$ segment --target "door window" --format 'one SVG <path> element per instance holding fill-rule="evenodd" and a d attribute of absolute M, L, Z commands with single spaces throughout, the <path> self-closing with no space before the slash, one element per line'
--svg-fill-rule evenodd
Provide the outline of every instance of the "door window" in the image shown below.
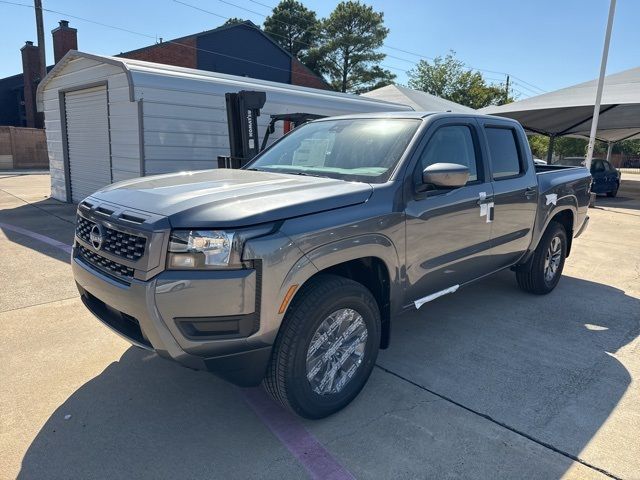
<path fill-rule="evenodd" d="M 437 130 L 430 139 L 420 158 L 419 168 L 416 173 L 419 178 L 425 168 L 436 163 L 450 163 L 459 164 L 468 167 L 469 171 L 468 183 L 478 180 L 478 172 L 476 152 L 473 137 L 470 127 L 463 125 L 453 125 L 441 127 Z"/>
<path fill-rule="evenodd" d="M 516 136 L 516 132 L 510 128 L 487 127 L 485 130 L 490 154 L 493 178 L 497 180 L 505 178 L 515 177 L 523 173 L 522 163 L 520 157 Z"/>
<path fill-rule="evenodd" d="M 592 164 L 592 168 L 591 169 L 592 173 L 601 173 L 605 171 L 605 166 L 603 161 L 599 160 L 595 160 Z"/>

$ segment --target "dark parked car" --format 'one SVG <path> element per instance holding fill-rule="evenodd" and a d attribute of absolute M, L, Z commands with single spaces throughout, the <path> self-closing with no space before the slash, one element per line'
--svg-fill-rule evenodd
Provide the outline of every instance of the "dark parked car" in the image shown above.
<path fill-rule="evenodd" d="M 606 160 L 593 158 L 591 166 L 591 174 L 593 178 L 591 192 L 598 194 L 606 194 L 610 197 L 616 197 L 620 184 L 620 172 Z M 585 160 L 583 157 L 567 157 L 556 162 L 557 165 L 574 166 L 584 166 Z"/>

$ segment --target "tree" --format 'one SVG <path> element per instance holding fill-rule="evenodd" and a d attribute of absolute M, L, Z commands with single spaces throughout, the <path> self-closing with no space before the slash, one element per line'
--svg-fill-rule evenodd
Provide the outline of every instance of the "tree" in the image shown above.
<path fill-rule="evenodd" d="M 374 11 L 372 7 L 363 4 L 358 1 L 349 0 L 339 3 L 330 16 L 322 21 L 322 42 L 317 51 L 310 52 L 310 56 L 316 59 L 316 69 L 327 76 L 333 88 L 342 92 L 353 92 L 357 93 L 389 84 L 396 76 L 379 66 L 379 62 L 385 58 L 385 54 L 377 51 L 382 45 L 389 31 L 383 24 L 383 13 Z"/>
<path fill-rule="evenodd" d="M 514 100 L 506 91 L 506 87 L 501 84 L 487 84 L 481 73 L 477 71 L 472 71 L 465 67 L 464 63 L 455 57 L 455 52 L 451 51 L 445 57 L 437 56 L 431 64 L 426 60 L 420 60 L 416 67 L 408 72 L 410 87 L 419 90 L 477 109 L 492 105 L 500 105 Z"/>
<path fill-rule="evenodd" d="M 542 135 L 529 135 L 528 139 L 531 150 L 534 157 L 546 160 L 547 156 L 548 149 L 549 143 L 549 137 Z"/>
<path fill-rule="evenodd" d="M 240 23 L 243 23 L 247 20 L 240 18 L 236 17 L 232 17 L 225 21 L 223 25 L 224 26 L 232 25 Z"/>
<path fill-rule="evenodd" d="M 279 44 L 294 56 L 302 59 L 304 53 L 316 44 L 320 23 L 317 19 L 314 11 L 308 9 L 301 3 L 295 0 L 282 0 L 273 10 L 271 15 L 266 18 L 264 22 L 264 31 L 268 34 Z"/>

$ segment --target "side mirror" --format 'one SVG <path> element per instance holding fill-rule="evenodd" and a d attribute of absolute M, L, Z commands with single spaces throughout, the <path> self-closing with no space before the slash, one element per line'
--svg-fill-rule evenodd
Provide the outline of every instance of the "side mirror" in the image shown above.
<path fill-rule="evenodd" d="M 422 179 L 423 183 L 435 186 L 437 188 L 450 188 L 463 187 L 467 182 L 470 174 L 468 167 L 459 164 L 449 163 L 435 163 L 425 168 L 423 172 Z"/>

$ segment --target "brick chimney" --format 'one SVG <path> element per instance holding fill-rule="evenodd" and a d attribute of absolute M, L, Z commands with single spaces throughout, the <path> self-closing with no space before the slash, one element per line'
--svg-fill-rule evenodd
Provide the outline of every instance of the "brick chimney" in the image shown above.
<path fill-rule="evenodd" d="M 40 79 L 40 68 L 39 47 L 34 45 L 32 41 L 27 41 L 21 49 L 23 69 L 24 97 L 24 105 L 27 127 L 36 128 L 43 128 L 42 115 L 37 113 L 36 106 L 36 89 Z"/>
<path fill-rule="evenodd" d="M 58 63 L 61 58 L 70 50 L 78 50 L 77 37 L 77 29 L 69 27 L 69 22 L 66 20 L 60 20 L 58 27 L 52 30 L 55 63 Z"/>

